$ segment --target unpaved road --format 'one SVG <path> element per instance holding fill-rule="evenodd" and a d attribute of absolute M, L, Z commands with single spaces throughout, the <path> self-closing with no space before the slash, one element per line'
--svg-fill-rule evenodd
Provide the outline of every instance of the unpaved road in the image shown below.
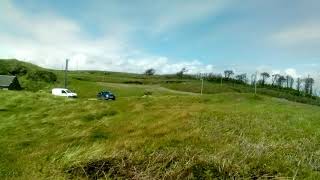
<path fill-rule="evenodd" d="M 163 87 L 159 85 L 146 85 L 130 84 L 118 83 L 114 83 L 98 82 L 98 84 L 103 85 L 109 86 L 112 87 L 126 87 L 131 88 L 129 87 L 142 88 L 154 90 L 166 92 L 178 94 L 189 95 L 197 96 L 201 94 L 199 93 L 188 92 L 182 91 L 174 90 Z"/>

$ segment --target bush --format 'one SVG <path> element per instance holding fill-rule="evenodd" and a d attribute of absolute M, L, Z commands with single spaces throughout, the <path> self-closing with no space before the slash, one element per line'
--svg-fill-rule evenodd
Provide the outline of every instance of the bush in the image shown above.
<path fill-rule="evenodd" d="M 122 83 L 129 84 L 138 84 L 142 85 L 144 83 L 140 81 L 125 81 Z"/>
<path fill-rule="evenodd" d="M 156 71 L 154 70 L 156 69 L 150 68 L 152 69 L 147 69 L 144 73 L 145 75 L 150 76 L 154 75 Z"/>
<path fill-rule="evenodd" d="M 35 81 L 43 81 L 48 83 L 52 83 L 56 81 L 57 79 L 57 77 L 54 73 L 47 71 L 40 70 L 42 71 L 36 71 L 32 72 L 27 75 L 27 79 Z"/>
<path fill-rule="evenodd" d="M 7 67 L 0 65 L 0 75 L 4 75 L 8 74 L 8 72 Z"/>
<path fill-rule="evenodd" d="M 13 68 L 9 70 L 9 74 L 16 76 L 17 75 L 26 75 L 28 71 L 28 70 L 25 66 L 17 64 L 17 66 L 16 64 Z"/>
<path fill-rule="evenodd" d="M 145 92 L 144 90 L 144 95 L 149 96 L 147 95 L 152 95 L 152 91 L 150 91 L 146 90 Z"/>

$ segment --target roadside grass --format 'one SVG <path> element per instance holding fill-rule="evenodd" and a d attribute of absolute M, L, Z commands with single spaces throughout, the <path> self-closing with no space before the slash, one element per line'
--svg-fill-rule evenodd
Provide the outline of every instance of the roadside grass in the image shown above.
<path fill-rule="evenodd" d="M 128 89 L 120 93 L 126 96 L 138 95 L 131 92 L 129 87 L 140 88 L 145 88 L 144 92 L 148 86 L 159 86 L 173 90 L 186 92 L 197 93 L 199 94 L 201 91 L 201 81 L 193 79 L 180 79 L 173 76 L 169 77 L 165 76 L 146 76 L 137 74 L 123 73 L 107 72 L 105 73 L 92 71 L 94 72 L 71 72 L 70 77 L 72 78 L 71 83 L 78 82 L 82 82 L 79 84 L 87 83 L 96 86 L 97 82 L 101 82 L 99 83 L 100 87 L 104 82 L 104 88 L 114 89 L 112 84 L 127 85 Z M 203 94 L 213 94 L 230 92 L 245 93 L 254 93 L 254 87 L 246 85 L 227 82 L 223 82 L 223 84 L 218 83 L 214 82 L 204 81 Z M 320 99 L 294 95 L 287 90 L 283 90 L 274 88 L 262 87 L 257 87 L 257 94 L 273 97 L 279 98 L 286 99 L 290 101 L 297 102 L 314 105 L 320 105 Z M 62 73 L 59 77 L 59 79 L 63 79 Z M 111 87 L 107 87 L 108 83 Z M 142 91 L 137 94 L 143 93 Z"/>
<path fill-rule="evenodd" d="M 92 101 L 82 98 L 76 100 L 54 97 L 47 93 L 39 93 L 0 91 L 0 98 L 0 159 L 0 178 L 39 179 L 59 179 L 74 178 L 78 179 L 119 178 L 152 179 L 185 179 L 228 178 L 232 177 L 245 178 L 281 177 L 318 179 L 320 175 L 319 128 L 320 107 L 305 105 L 262 96 L 253 96 L 252 94 L 224 93 L 217 95 L 194 96 L 169 93 L 160 90 L 158 95 L 142 97 L 145 86 L 128 86 L 120 85 L 111 87 L 115 84 L 92 84 L 79 81 L 69 85 L 79 89 L 79 93 L 85 97 L 89 97 L 96 90 L 106 86 L 125 97 L 115 101 Z"/>
<path fill-rule="evenodd" d="M 320 106 L 320 98 L 311 98 L 303 96 L 299 96 L 291 94 L 287 91 L 282 90 L 278 89 L 272 89 L 264 87 L 261 87 L 257 88 L 257 94 L 272 97 L 280 98 L 295 102 L 298 102 L 307 104 L 316 105 Z M 246 85 L 241 84 L 225 83 L 221 85 L 222 84 L 211 82 L 205 81 L 204 84 L 203 93 L 206 94 L 213 94 L 230 92 L 245 93 L 253 93 L 255 92 L 254 87 Z M 201 82 L 198 80 L 190 80 L 180 83 L 162 83 L 161 86 L 175 90 L 190 92 L 199 93 L 201 92 Z"/>
<path fill-rule="evenodd" d="M 183 91 L 191 92 L 196 93 L 200 93 L 201 91 L 201 81 L 197 80 L 189 80 L 189 81 L 178 83 L 166 83 L 160 84 L 164 87 L 176 90 Z M 203 88 L 203 93 L 206 94 L 227 93 L 225 92 L 238 92 L 234 89 L 230 88 L 230 84 L 219 84 L 215 83 L 205 82 Z"/>
<path fill-rule="evenodd" d="M 121 98 L 125 97 L 131 97 L 133 96 L 140 97 L 144 95 L 148 92 L 148 94 L 153 96 L 168 95 L 178 94 L 169 90 L 170 89 L 158 88 L 161 86 L 157 85 L 141 85 L 114 83 L 97 82 L 83 81 L 75 80 L 70 83 L 69 88 L 77 92 L 80 98 L 94 98 L 99 91 L 103 90 L 107 90 L 113 92 L 116 96 Z"/>

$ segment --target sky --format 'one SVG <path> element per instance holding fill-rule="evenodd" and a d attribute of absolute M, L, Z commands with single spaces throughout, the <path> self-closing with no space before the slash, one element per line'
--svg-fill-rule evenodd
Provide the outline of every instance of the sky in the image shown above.
<path fill-rule="evenodd" d="M 0 0 L 0 58 L 15 58 L 45 67 L 59 69 L 63 68 L 65 59 L 70 59 L 70 69 L 89 69 L 141 73 L 150 68 L 154 68 L 158 74 L 175 73 L 185 66 L 191 73 L 208 72 L 219 73 L 228 68 L 238 73 L 264 72 L 288 74 L 294 77 L 304 77 L 310 74 L 317 80 L 319 76 L 320 62 L 320 0 L 268 0 L 264 1 L 252 0 L 160 0 L 156 1 L 146 0 L 79 0 L 75 1 L 57 0 Z"/>

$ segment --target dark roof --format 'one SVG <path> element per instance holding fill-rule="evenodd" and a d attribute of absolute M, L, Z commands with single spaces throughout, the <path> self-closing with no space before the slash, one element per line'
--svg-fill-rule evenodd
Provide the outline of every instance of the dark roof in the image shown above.
<path fill-rule="evenodd" d="M 16 77 L 17 76 L 2 75 L 0 75 L 0 87 L 9 87 L 13 82 Z"/>

